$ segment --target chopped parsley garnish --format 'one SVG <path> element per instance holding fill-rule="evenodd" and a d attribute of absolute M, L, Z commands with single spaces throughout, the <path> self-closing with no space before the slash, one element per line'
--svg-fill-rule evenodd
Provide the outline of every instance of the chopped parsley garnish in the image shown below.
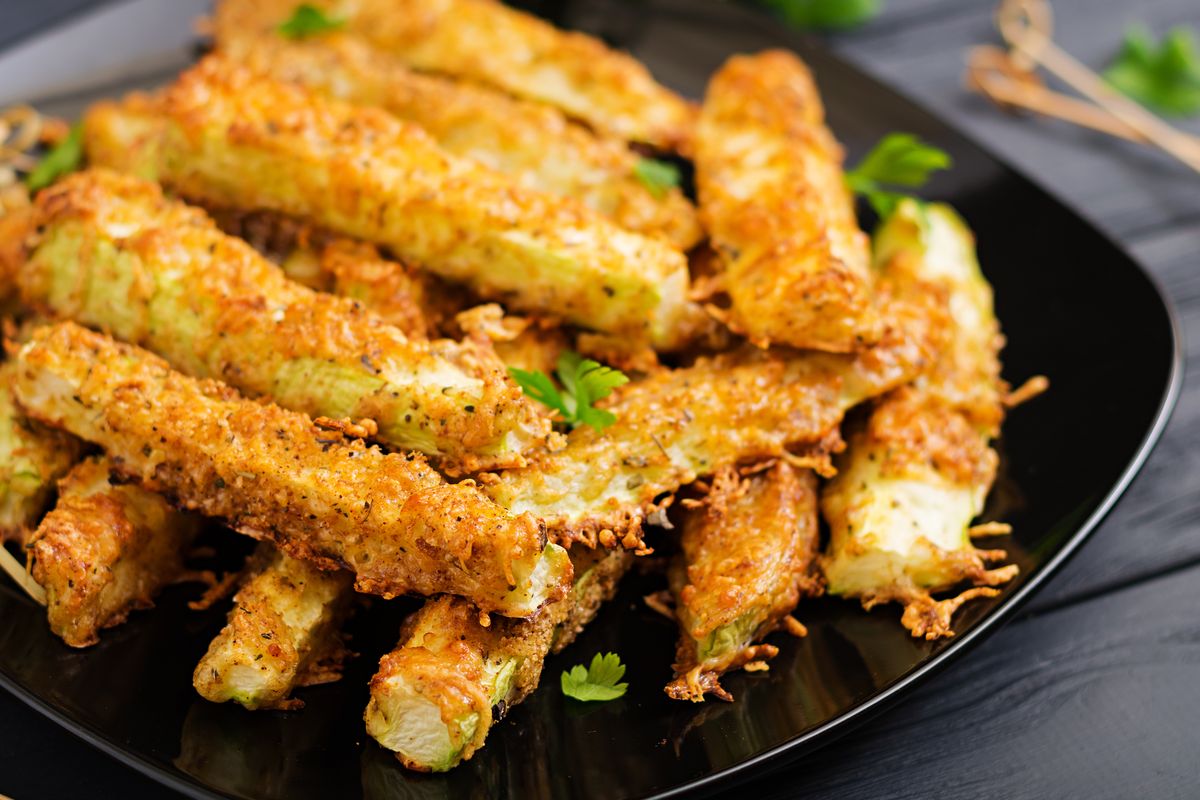
<path fill-rule="evenodd" d="M 681 177 L 679 167 L 669 162 L 642 157 L 635 167 L 634 173 L 639 180 L 651 193 L 657 199 L 662 199 L 670 190 L 679 186 Z"/>
<path fill-rule="evenodd" d="M 330 17 L 320 9 L 310 4 L 305 3 L 297 6 L 291 17 L 278 27 L 278 32 L 283 36 L 290 39 L 302 39 L 339 29 L 344 26 L 345 20 Z"/>
<path fill-rule="evenodd" d="M 1175 116 L 1189 116 L 1200 112 L 1200 50 L 1193 30 L 1184 26 L 1175 27 L 1156 45 L 1151 34 L 1144 26 L 1136 25 L 1127 31 L 1122 49 L 1104 75 L 1109 84 L 1132 99 L 1165 114 Z"/>
<path fill-rule="evenodd" d="M 556 372 L 562 390 L 556 387 L 554 381 L 543 372 L 522 370 L 514 367 L 509 368 L 509 373 L 521 387 L 525 394 L 559 413 L 563 421 L 573 428 L 584 423 L 599 431 L 615 422 L 616 417 L 610 412 L 592 407 L 595 402 L 610 395 L 613 389 L 628 382 L 629 378 L 619 371 L 585 358 L 571 351 L 566 351 L 558 358 Z"/>
<path fill-rule="evenodd" d="M 952 162 L 948 153 L 923 142 L 911 133 L 891 133 L 886 136 L 853 168 L 845 173 L 845 181 L 851 190 L 867 199 L 881 219 L 890 215 L 900 201 L 910 196 L 886 187 L 920 188 L 926 183 L 932 172 L 949 168 Z"/>
<path fill-rule="evenodd" d="M 602 654 L 597 653 L 593 658 L 589 667 L 577 665 L 570 670 L 562 672 L 561 683 L 563 694 L 580 701 L 607 701 L 619 698 L 625 694 L 628 686 L 626 682 L 619 682 L 626 670 L 618 655 L 611 653 Z"/>
<path fill-rule="evenodd" d="M 30 192 L 35 192 L 50 185 L 63 176 L 79 169 L 83 161 L 82 125 L 77 123 L 71 127 L 67 136 L 50 150 L 47 154 L 25 177 L 25 182 Z"/>

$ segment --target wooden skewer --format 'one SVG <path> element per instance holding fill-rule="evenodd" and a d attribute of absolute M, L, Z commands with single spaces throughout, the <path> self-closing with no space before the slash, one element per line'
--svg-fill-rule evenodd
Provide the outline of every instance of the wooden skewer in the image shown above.
<path fill-rule="evenodd" d="M 46 592 L 32 577 L 25 566 L 20 563 L 4 546 L 0 545 L 0 566 L 34 601 L 43 606 L 47 604 Z"/>
<path fill-rule="evenodd" d="M 997 26 L 1011 49 L 1007 52 L 991 47 L 976 48 L 968 61 L 967 84 L 1000 105 L 1021 108 L 1054 117 L 1115 136 L 1156 146 L 1194 170 L 1200 173 L 1200 140 L 1176 129 L 1108 86 L 1099 76 L 1058 47 L 1051 38 L 1052 16 L 1047 0 L 1003 0 L 996 14 Z M 1087 98 L 1089 103 L 1048 89 L 1038 81 L 1033 71 L 1036 66 L 1043 67 Z"/>

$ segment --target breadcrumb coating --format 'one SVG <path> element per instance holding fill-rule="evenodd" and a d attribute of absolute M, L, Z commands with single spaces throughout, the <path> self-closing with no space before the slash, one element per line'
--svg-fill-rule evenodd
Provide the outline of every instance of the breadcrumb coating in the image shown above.
<path fill-rule="evenodd" d="M 417 454 L 389 454 L 317 427 L 303 414 L 243 399 L 223 384 L 184 377 L 153 355 L 69 323 L 39 330 L 18 355 L 15 394 L 22 408 L 35 419 L 70 431 L 106 449 L 116 470 L 204 515 L 223 519 L 238 532 L 273 542 L 291 557 L 309 560 L 324 569 L 351 569 L 359 591 L 391 597 L 406 593 L 428 595 L 450 592 L 470 599 L 485 611 L 526 618 L 570 589 L 571 568 L 563 550 L 545 544 L 545 535 L 533 517 L 508 513 L 478 493 L 470 482 L 449 485 Z"/>

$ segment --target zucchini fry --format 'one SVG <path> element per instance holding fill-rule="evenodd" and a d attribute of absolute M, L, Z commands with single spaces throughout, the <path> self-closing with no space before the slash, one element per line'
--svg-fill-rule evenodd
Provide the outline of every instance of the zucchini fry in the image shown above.
<path fill-rule="evenodd" d="M 184 572 L 184 552 L 199 530 L 200 518 L 175 510 L 165 498 L 134 485 L 112 484 L 109 479 L 115 465 L 105 457 L 91 457 L 78 464 L 59 484 L 59 498 L 55 508 L 46 515 L 31 539 L 34 578 L 46 591 L 49 623 L 52 631 L 73 647 L 85 647 L 99 642 L 99 630 L 121 624 L 132 610 L 152 607 L 155 595 Z"/>
<path fill-rule="evenodd" d="M 285 407 L 318 417 L 372 419 L 378 427 L 374 438 L 389 446 L 439 456 L 461 469 L 524 463 L 521 453 L 551 432 L 546 414 L 520 392 L 490 348 L 473 343 L 411 341 L 351 300 L 317 293 L 288 280 L 282 272 L 244 243 L 221 233 L 201 211 L 164 198 L 158 186 L 101 169 L 70 176 L 38 196 L 35 220 L 38 230 L 20 279 L 24 301 L 32 307 L 100 329 L 159 354 L 188 375 L 220 378 L 249 395 L 270 397 Z M 341 270 L 354 268 L 343 254 Z"/>
<path fill-rule="evenodd" d="M 803 629 L 789 617 L 802 595 L 820 594 L 820 582 L 814 575 L 819 546 L 816 477 L 810 470 L 798 469 L 781 460 L 767 471 L 743 480 L 736 470 L 729 469 L 715 478 L 704 505 L 687 512 L 681 538 L 682 552 L 670 567 L 669 576 L 681 633 L 675 667 L 676 679 L 665 688 L 669 697 L 700 702 L 707 692 L 729 702 L 733 697 L 719 685 L 720 675 L 749 663 L 773 657 L 778 649 L 770 644 L 754 644 L 782 626 L 801 633 Z"/>
<path fill-rule="evenodd" d="M 492 724 L 537 687 L 545 657 L 564 648 L 595 615 L 600 605 L 614 594 L 616 584 L 633 559 L 627 552 L 590 554 L 576 566 L 580 572 L 572 595 L 542 610 L 536 618 L 526 621 L 495 620 L 487 628 L 480 624 L 478 610 L 460 598 L 444 597 L 429 601 L 406 621 L 399 648 L 381 658 L 379 669 L 370 684 L 371 697 L 364 715 L 368 733 L 412 770 L 443 772 L 470 758 L 481 747 Z"/>
<path fill-rule="evenodd" d="M 477 161 L 531 189 L 577 199 L 627 230 L 664 238 L 681 250 L 691 249 L 703 236 L 695 208 L 678 188 L 664 189 L 659 198 L 635 175 L 640 158 L 621 141 L 598 136 L 552 107 L 512 98 L 491 89 L 411 71 L 397 58 L 350 34 L 332 33 L 317 40 L 289 41 L 280 36 L 249 34 L 236 24 L 229 24 L 231 2 L 219 5 L 215 21 L 217 43 L 221 53 L 265 75 L 303 85 L 323 95 L 361 106 L 376 106 L 427 131 L 446 152 Z"/>
<path fill-rule="evenodd" d="M 915 382 L 884 397 L 875 407 L 863 429 L 853 434 L 835 479 L 824 489 L 821 505 L 832 535 L 822 566 L 831 594 L 860 598 L 865 608 L 892 601 L 904 604 L 902 623 L 917 637 L 932 639 L 953 635 L 950 623 L 954 611 L 971 598 L 998 594 L 995 588 L 1017 575 L 1016 564 L 988 570 L 984 563 L 1005 557 L 1004 551 L 979 551 L 971 544 L 971 522 L 980 512 L 995 475 L 998 458 L 988 443 L 999 431 L 1006 387 L 999 375 L 998 353 L 1003 341 L 993 311 L 991 290 L 977 265 L 971 233 L 950 207 L 905 201 L 877 233 L 876 257 L 894 269 L 906 269 L 942 284 L 949 292 L 955 333 L 930 371 Z M 951 599 L 936 600 L 931 596 L 967 581 L 974 585 Z"/>
<path fill-rule="evenodd" d="M 34 528 L 51 500 L 56 482 L 66 474 L 82 455 L 83 444 L 76 438 L 27 420 L 13 402 L 11 388 L 16 378 L 17 368 L 13 362 L 0 363 L 0 546 L 6 541 L 22 541 Z"/>
<path fill-rule="evenodd" d="M 618 420 L 600 433 L 583 425 L 570 433 L 567 446 L 557 452 L 531 455 L 530 466 L 484 477 L 486 493 L 507 509 L 537 516 L 559 542 L 583 541 L 592 546 L 644 548 L 640 533 L 643 520 L 665 504 L 660 498 L 701 477 L 738 463 L 784 456 L 789 448 L 805 449 L 818 462 L 840 443 L 838 427 L 847 409 L 911 380 L 931 360 L 946 327 L 938 289 L 917 283 L 902 288 L 898 282 L 895 295 L 888 295 L 890 322 L 881 342 L 857 355 L 765 351 L 750 347 L 697 361 L 692 367 L 662 371 L 619 388 L 605 406 Z"/>
<path fill-rule="evenodd" d="M 444 73 L 494 87 L 510 94 L 561 108 L 566 114 L 615 137 L 649 144 L 662 149 L 687 149 L 695 114 L 692 104 L 655 82 L 646 67 L 629 55 L 612 50 L 592 36 L 559 30 L 546 22 L 491 0 L 355 0 L 325 0 L 314 4 L 333 18 L 344 20 L 345 29 L 420 70 Z M 218 10 L 218 30 L 239 30 L 271 37 L 295 10 L 294 0 L 223 0 Z"/>
<path fill-rule="evenodd" d="M 446 155 L 424 131 L 376 109 L 359 108 L 319 97 L 296 86 L 266 79 L 227 61 L 211 57 L 182 75 L 161 97 L 134 96 L 120 104 L 95 105 L 85 118 L 85 140 L 90 162 L 161 181 L 188 198 L 217 205 L 272 210 L 299 217 L 331 231 L 386 246 L 399 257 L 514 308 L 558 315 L 584 326 L 645 338 L 664 348 L 682 344 L 696 318 L 696 308 L 687 298 L 689 280 L 685 256 L 660 240 L 625 231 L 573 200 L 531 191 L 473 161 Z"/>
<path fill-rule="evenodd" d="M 838 352 L 852 351 L 879 337 L 879 320 L 872 302 L 869 246 L 856 221 L 853 200 L 843 183 L 841 151 L 827 127 L 818 90 L 807 68 L 792 53 L 769 51 L 755 56 L 733 56 L 710 80 L 696 136 L 696 181 L 702 216 L 726 267 L 720 284 L 730 296 L 729 326 L 762 346 L 773 343 Z"/>
<path fill-rule="evenodd" d="M 350 607 L 353 577 L 346 571 L 327 572 L 308 562 L 289 557 L 270 545 L 262 542 L 253 558 L 254 564 L 235 597 L 225 628 L 215 637 L 193 673 L 193 684 L 199 695 L 212 702 L 235 702 L 248 709 L 295 709 L 304 703 L 289 697 L 295 688 L 338 680 L 343 649 L 338 630 Z"/>
<path fill-rule="evenodd" d="M 177 500 L 184 507 L 227 521 L 232 528 L 255 538 L 272 541 L 288 555 L 310 561 L 325 569 L 347 568 L 355 572 L 357 590 L 381 595 L 454 593 L 469 598 L 485 611 L 526 618 L 570 589 L 571 567 L 563 549 L 546 543 L 544 534 L 532 517 L 512 515 L 481 496 L 469 482 L 449 485 L 417 454 L 388 454 L 315 426 L 305 415 L 241 398 L 222 384 L 185 377 L 151 354 L 69 323 L 39 330 L 19 354 L 15 396 L 24 411 L 41 422 L 63 428 L 106 449 L 117 471 Z"/>

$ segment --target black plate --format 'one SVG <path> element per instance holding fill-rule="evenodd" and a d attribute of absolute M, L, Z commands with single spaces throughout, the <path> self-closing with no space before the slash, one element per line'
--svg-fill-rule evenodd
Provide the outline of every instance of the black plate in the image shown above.
<path fill-rule="evenodd" d="M 914 132 L 950 151 L 957 166 L 933 184 L 930 194 L 953 203 L 974 227 L 1008 338 L 1005 376 L 1016 383 L 1037 372 L 1051 376 L 1052 392 L 1014 413 L 1004 430 L 1002 475 L 988 513 L 1015 525 L 1008 547 L 1022 574 L 996 600 L 971 603 L 957 618 L 958 638 L 935 643 L 912 640 L 899 625 L 895 607 L 864 613 L 853 604 L 830 599 L 804 603 L 798 613 L 811 632 L 804 641 L 780 637 L 781 652 L 768 672 L 727 678 L 736 703 L 683 704 L 665 698 L 675 632 L 668 622 L 645 609 L 639 598 L 659 586 L 656 577 L 634 578 L 575 646 L 547 664 L 543 688 L 492 731 L 486 747 L 467 763 L 445 776 L 415 776 L 402 771 L 391 756 L 365 737 L 361 720 L 368 678 L 379 655 L 392 645 L 403 604 L 379 604 L 356 620 L 354 646 L 361 654 L 341 683 L 302 692 L 308 706 L 298 714 L 254 713 L 201 701 L 190 688 L 191 670 L 222 622 L 224 607 L 201 615 L 186 610 L 182 590 L 169 591 L 155 611 L 139 614 L 87 652 L 70 651 L 48 632 L 42 613 L 5 582 L 0 588 L 0 683 L 80 736 L 160 781 L 195 797 L 301 798 L 620 797 L 673 794 L 756 773 L 816 748 L 883 706 L 994 629 L 1079 546 L 1123 491 L 1157 439 L 1178 391 L 1180 357 L 1172 315 L 1153 282 L 1123 251 L 1024 177 L 901 96 L 750 11 L 702 0 L 548 0 L 535 7 L 565 26 L 587 29 L 635 52 L 665 82 L 698 97 L 709 74 L 732 52 L 792 46 L 816 69 L 836 132 L 854 153 L 893 129 Z M 588 708 L 565 700 L 556 685 L 562 669 L 608 649 L 619 653 L 629 666 L 630 693 L 617 701 Z"/>

